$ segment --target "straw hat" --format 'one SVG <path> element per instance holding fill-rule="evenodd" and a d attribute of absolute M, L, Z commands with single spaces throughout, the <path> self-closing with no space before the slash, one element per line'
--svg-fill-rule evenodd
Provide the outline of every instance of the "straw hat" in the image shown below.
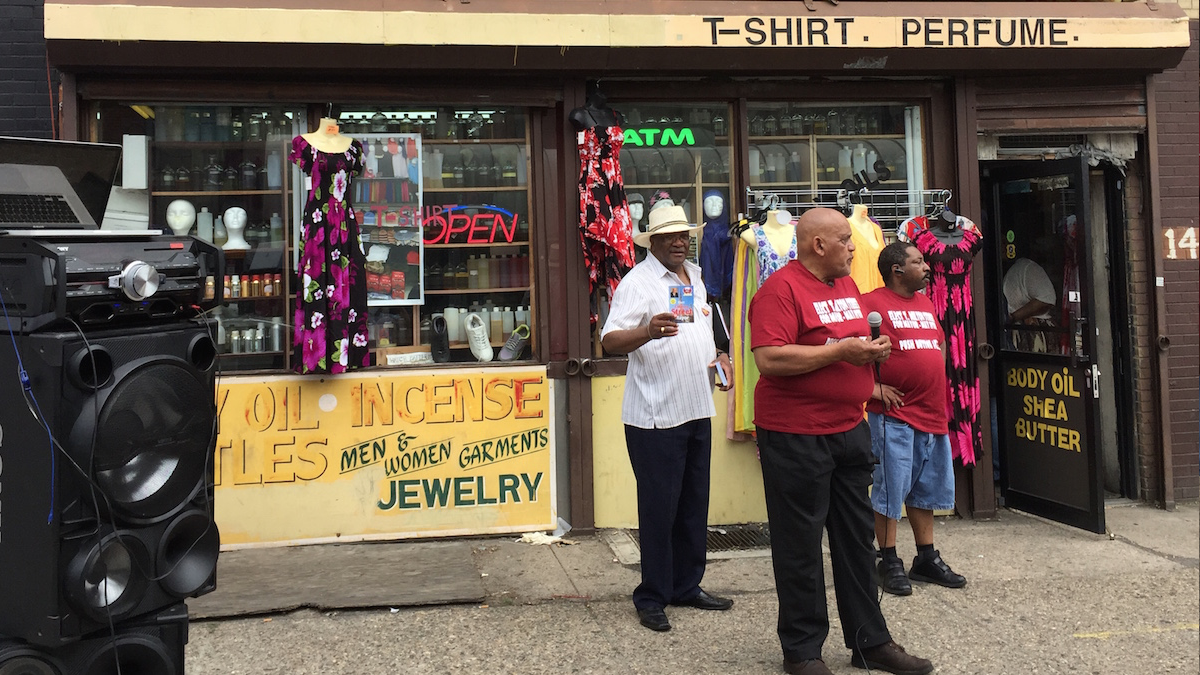
<path fill-rule="evenodd" d="M 653 235 L 677 233 L 687 231 L 696 237 L 703 228 L 702 224 L 698 225 L 689 223 L 686 212 L 682 206 L 669 206 L 661 208 L 652 208 L 649 214 L 649 220 L 645 231 L 635 233 L 633 237 L 634 243 L 641 247 L 648 248 L 650 244 L 650 239 Z"/>

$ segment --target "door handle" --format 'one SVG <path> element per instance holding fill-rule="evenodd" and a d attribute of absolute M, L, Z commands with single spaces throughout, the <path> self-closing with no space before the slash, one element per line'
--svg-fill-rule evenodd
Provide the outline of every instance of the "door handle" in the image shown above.
<path fill-rule="evenodd" d="M 574 376 L 580 373 L 581 369 L 581 359 L 572 357 L 565 362 L 564 371 L 567 376 Z"/>
<path fill-rule="evenodd" d="M 580 371 L 582 375 L 588 378 L 592 378 L 595 374 L 597 370 L 596 362 L 589 358 L 585 358 L 580 361 Z"/>
<path fill-rule="evenodd" d="M 989 343 L 981 343 L 977 348 L 977 352 L 978 358 L 985 361 L 990 360 L 995 356 L 995 347 Z"/>

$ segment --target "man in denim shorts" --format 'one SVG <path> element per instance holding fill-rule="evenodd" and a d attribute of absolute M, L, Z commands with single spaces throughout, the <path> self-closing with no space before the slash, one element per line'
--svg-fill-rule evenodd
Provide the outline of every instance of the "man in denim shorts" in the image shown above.
<path fill-rule="evenodd" d="M 947 382 L 945 373 L 946 341 L 930 300 L 920 292 L 928 282 L 929 268 L 917 248 L 902 241 L 885 246 L 877 262 L 886 285 L 862 297 L 864 311 L 877 311 L 882 317 L 881 335 L 890 337 L 893 347 L 890 359 L 879 367 L 876 388 L 867 406 L 873 452 L 880 462 L 875 466 L 871 501 L 875 514 L 876 539 L 882 555 L 878 565 L 879 584 L 885 591 L 897 595 L 911 595 L 910 579 L 958 589 L 966 584 L 966 579 L 949 568 L 933 545 L 933 511 L 954 507 L 954 481 L 947 420 Z M 902 507 L 906 506 L 918 552 L 907 575 L 896 550 L 896 534 Z"/>

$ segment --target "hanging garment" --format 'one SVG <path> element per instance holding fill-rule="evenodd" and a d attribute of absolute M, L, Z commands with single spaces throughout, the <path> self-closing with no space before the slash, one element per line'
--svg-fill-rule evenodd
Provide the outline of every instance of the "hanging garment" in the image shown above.
<path fill-rule="evenodd" d="M 304 209 L 300 241 L 304 243 L 298 264 L 294 324 L 294 343 L 298 356 L 293 368 L 300 373 L 337 373 L 369 365 L 365 257 L 360 240 L 359 226 L 350 197 L 352 176 L 360 174 L 364 168 L 364 149 L 356 139 L 344 153 L 328 153 L 315 149 L 300 135 L 293 139 L 289 159 L 311 177 L 312 186 Z"/>
<path fill-rule="evenodd" d="M 580 131 L 577 136 L 580 161 L 579 193 L 580 233 L 585 265 L 588 271 L 590 291 L 594 301 L 596 288 L 606 286 L 610 297 L 622 277 L 634 264 L 632 229 L 619 161 L 619 154 L 624 138 L 622 128 L 615 127 L 596 127 Z M 591 322 L 595 323 L 599 313 L 594 306 L 591 312 Z"/>
<path fill-rule="evenodd" d="M 797 259 L 797 241 L 794 229 L 789 249 L 782 253 L 776 251 L 766 235 L 764 226 L 755 224 L 751 229 L 755 236 L 758 267 L 757 286 L 761 286 L 769 276 L 780 269 L 792 260 Z"/>
<path fill-rule="evenodd" d="M 702 203 L 712 197 L 721 198 L 723 207 L 722 212 L 712 219 L 705 213 L 705 227 L 703 233 L 700 254 L 700 263 L 709 301 L 728 299 L 733 281 L 734 252 L 733 241 L 729 235 L 728 202 L 718 190 L 709 190 L 704 193 Z"/>
<path fill-rule="evenodd" d="M 885 285 L 878 268 L 878 258 L 885 245 L 883 234 L 878 224 L 868 217 L 866 206 L 856 205 L 854 213 L 848 218 L 851 228 L 852 241 L 855 247 L 855 251 L 851 264 L 851 277 L 858 287 L 861 294 L 865 294 Z"/>
<path fill-rule="evenodd" d="M 1071 319 L 1073 313 L 1076 318 L 1082 315 L 1079 260 L 1082 243 L 1076 215 L 1069 215 L 1063 222 L 1065 249 L 1063 259 L 1063 279 L 1062 286 L 1060 326 L 1069 327 L 1073 325 Z M 1060 338 L 1059 352 L 1064 355 L 1070 355 L 1075 348 L 1075 334 L 1061 333 Z"/>
<path fill-rule="evenodd" d="M 758 287 L 758 266 L 754 249 L 738 237 L 734 262 L 731 316 L 731 347 L 729 352 L 733 360 L 734 372 L 734 387 L 731 393 L 734 397 L 734 423 L 732 427 L 734 432 L 754 432 L 754 393 L 759 374 L 752 352 L 749 332 L 748 313 L 750 301 Z"/>
<path fill-rule="evenodd" d="M 933 304 L 947 340 L 947 359 L 946 368 L 948 391 L 947 399 L 949 423 L 949 433 L 953 455 L 966 466 L 974 465 L 982 440 L 979 416 L 981 406 L 977 364 L 974 356 L 976 339 L 971 288 L 971 270 L 973 258 L 982 247 L 982 238 L 974 226 L 962 228 L 962 238 L 958 243 L 949 245 L 939 240 L 928 228 L 928 220 L 922 216 L 908 220 L 900 229 L 907 229 L 915 220 L 915 237 L 912 242 L 923 255 L 930 268 L 930 279 L 926 292 Z"/>

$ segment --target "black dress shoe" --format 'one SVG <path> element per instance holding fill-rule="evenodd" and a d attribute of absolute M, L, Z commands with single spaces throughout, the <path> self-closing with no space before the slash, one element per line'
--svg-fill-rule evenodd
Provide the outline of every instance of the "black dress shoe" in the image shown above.
<path fill-rule="evenodd" d="M 790 675 L 833 675 L 824 662 L 819 659 L 815 659 L 796 662 L 784 661 L 784 671 Z"/>
<path fill-rule="evenodd" d="M 671 630 L 671 626 L 663 608 L 647 608 L 637 610 L 641 625 L 654 631 L 663 632 Z"/>
<path fill-rule="evenodd" d="M 943 561 L 938 551 L 934 550 L 932 554 L 927 556 L 918 555 L 914 560 L 908 576 L 913 580 L 932 583 L 951 588 L 960 588 L 966 585 L 967 581 L 963 576 L 956 573 Z"/>
<path fill-rule="evenodd" d="M 892 641 L 880 645 L 862 650 L 854 650 L 852 654 L 851 665 L 857 668 L 866 668 L 872 670 L 880 670 L 892 673 L 896 675 L 925 675 L 933 671 L 933 664 L 928 660 L 910 655 L 899 645 Z"/>
<path fill-rule="evenodd" d="M 699 594 L 690 600 L 674 603 L 679 606 L 684 606 L 707 610 L 716 610 L 721 611 L 730 609 L 733 605 L 733 600 L 731 599 L 713 596 L 702 590 Z"/>
<path fill-rule="evenodd" d="M 888 558 L 884 557 L 877 565 L 879 587 L 886 592 L 894 595 L 907 596 L 912 594 L 912 588 L 908 577 L 905 573 L 902 561 L 898 558 Z"/>

